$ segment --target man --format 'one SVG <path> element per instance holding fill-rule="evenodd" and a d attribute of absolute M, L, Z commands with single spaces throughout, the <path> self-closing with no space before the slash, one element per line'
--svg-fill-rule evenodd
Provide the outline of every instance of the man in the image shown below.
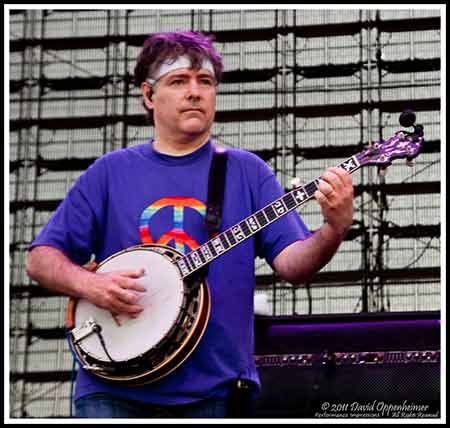
<path fill-rule="evenodd" d="M 223 71 L 221 57 L 214 49 L 210 39 L 198 33 L 158 33 L 146 40 L 135 69 L 135 83 L 141 87 L 144 105 L 155 128 L 155 139 L 140 145 L 110 153 L 98 159 L 77 181 L 51 219 L 31 245 L 27 266 L 29 276 L 51 290 L 88 301 L 113 313 L 137 317 L 145 308 L 138 303 L 139 294 L 146 291 L 138 282 L 143 270 L 99 274 L 80 267 L 94 255 L 98 263 L 114 253 L 135 245 L 155 242 L 171 245 L 186 253 L 209 240 L 204 220 L 207 199 L 208 175 L 214 148 L 210 135 L 215 113 L 216 88 Z M 237 380 L 245 381 L 257 395 L 260 385 L 253 358 L 253 320 L 254 258 L 258 256 L 266 259 L 280 277 L 295 284 L 304 283 L 332 258 L 352 223 L 353 188 L 350 175 L 335 167 L 324 172 L 316 196 L 326 223 L 312 235 L 295 212 L 289 213 L 209 264 L 208 280 L 211 296 L 211 315 L 204 334 L 197 348 L 183 364 L 163 379 L 138 387 L 128 387 L 109 383 L 79 368 L 75 400 L 77 417 L 228 417 L 230 395 Z M 283 192 L 273 173 L 262 160 L 248 152 L 229 148 L 227 165 L 221 230 L 225 230 L 281 196 Z M 177 234 L 167 233 L 176 229 Z"/>

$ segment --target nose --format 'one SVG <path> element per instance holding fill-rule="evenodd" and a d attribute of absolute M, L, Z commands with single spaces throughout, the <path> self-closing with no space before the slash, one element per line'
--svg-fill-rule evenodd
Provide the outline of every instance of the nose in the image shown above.
<path fill-rule="evenodd" d="M 191 80 L 188 85 L 186 93 L 186 97 L 188 100 L 199 99 L 201 96 L 201 92 L 200 85 L 195 80 Z"/>

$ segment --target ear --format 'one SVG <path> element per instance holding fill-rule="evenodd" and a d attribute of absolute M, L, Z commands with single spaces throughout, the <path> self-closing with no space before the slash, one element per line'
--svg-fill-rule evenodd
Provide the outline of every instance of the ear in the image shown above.
<path fill-rule="evenodd" d="M 143 101 L 145 105 L 148 109 L 153 109 L 153 103 L 152 99 L 153 91 L 152 86 L 147 82 L 143 82 L 141 85 L 141 90 L 143 97 Z"/>

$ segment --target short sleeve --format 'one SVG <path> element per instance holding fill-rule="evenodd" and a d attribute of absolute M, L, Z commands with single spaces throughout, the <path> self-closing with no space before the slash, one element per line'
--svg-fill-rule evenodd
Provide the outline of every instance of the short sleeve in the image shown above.
<path fill-rule="evenodd" d="M 282 250 L 291 244 L 299 240 L 303 240 L 307 238 L 312 234 L 301 218 L 297 211 L 294 210 L 275 221 L 260 232 L 256 242 L 257 247 L 256 251 L 258 256 L 265 259 L 272 267 L 273 261 Z M 282 196 L 284 192 L 275 175 L 273 173 L 261 183 L 259 191 L 259 209 L 263 208 Z"/>
<path fill-rule="evenodd" d="M 101 228 L 103 214 L 106 207 L 107 198 L 106 187 L 106 166 L 101 157 L 85 171 L 77 180 L 49 220 L 32 243 L 29 250 L 37 246 L 50 246 L 60 250 L 75 263 L 82 265 L 88 261 L 95 250 Z"/>

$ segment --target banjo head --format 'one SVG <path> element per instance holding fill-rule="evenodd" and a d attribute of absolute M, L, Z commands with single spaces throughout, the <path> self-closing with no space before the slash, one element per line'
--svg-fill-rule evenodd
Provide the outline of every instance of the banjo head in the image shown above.
<path fill-rule="evenodd" d="M 142 245 L 141 247 L 125 250 L 110 257 L 100 264 L 96 270 L 98 274 L 119 271 L 145 269 L 145 274 L 136 281 L 146 288 L 146 292 L 136 292 L 141 296 L 137 303 L 145 307 L 136 319 L 120 314 L 115 316 L 107 310 L 98 307 L 83 298 L 77 301 L 74 318 L 75 329 L 83 330 L 92 319 L 100 328 L 103 344 L 98 334 L 93 333 L 80 340 L 78 344 L 82 351 L 98 362 L 126 362 L 140 357 L 154 347 L 169 333 L 177 319 L 183 305 L 184 289 L 184 284 L 178 269 L 169 257 Z"/>

